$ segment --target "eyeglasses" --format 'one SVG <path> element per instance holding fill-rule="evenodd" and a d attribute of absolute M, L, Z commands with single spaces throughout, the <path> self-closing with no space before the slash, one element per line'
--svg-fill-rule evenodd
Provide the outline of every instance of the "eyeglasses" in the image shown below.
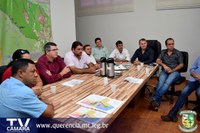
<path fill-rule="evenodd" d="M 58 51 L 60 49 L 50 49 L 52 50 L 48 50 L 51 51 Z"/>
<path fill-rule="evenodd" d="M 166 45 L 174 45 L 174 43 L 169 43 Z"/>

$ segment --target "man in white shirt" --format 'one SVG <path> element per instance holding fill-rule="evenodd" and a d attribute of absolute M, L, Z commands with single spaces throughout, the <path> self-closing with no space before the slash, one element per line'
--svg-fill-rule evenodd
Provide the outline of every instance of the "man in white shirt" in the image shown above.
<path fill-rule="evenodd" d="M 97 67 L 95 68 L 99 68 L 100 67 L 98 63 L 96 61 L 93 55 L 92 54 L 92 49 L 90 44 L 87 44 L 83 46 L 83 49 L 88 56 L 89 56 L 90 60 L 90 62 L 91 62 Z"/>
<path fill-rule="evenodd" d="M 114 61 L 117 62 L 129 62 L 130 60 L 130 55 L 128 51 L 128 50 L 123 48 L 123 42 L 119 40 L 119 41 L 116 42 L 116 49 L 114 49 L 112 53 L 111 53 L 109 57 L 114 58 Z"/>
<path fill-rule="evenodd" d="M 65 54 L 64 60 L 65 64 L 69 67 L 72 72 L 77 74 L 88 73 L 94 73 L 96 72 L 96 68 L 94 64 L 90 61 L 89 56 L 84 52 L 83 51 L 83 46 L 81 42 L 76 41 L 72 43 L 71 51 Z"/>

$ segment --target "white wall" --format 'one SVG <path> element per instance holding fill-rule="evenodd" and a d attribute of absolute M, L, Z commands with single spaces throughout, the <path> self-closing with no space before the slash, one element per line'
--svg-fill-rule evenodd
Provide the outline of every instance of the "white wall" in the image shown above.
<path fill-rule="evenodd" d="M 59 56 L 60 54 L 63 58 L 65 54 L 65 53 L 71 49 L 71 46 L 72 42 L 76 40 L 76 36 L 75 21 L 75 11 L 74 0 L 50 0 L 51 15 L 52 23 L 52 29 L 53 41 L 58 45 L 59 51 Z"/>
<path fill-rule="evenodd" d="M 94 39 L 97 37 L 101 37 L 104 45 L 108 47 L 109 51 L 113 50 L 115 46 L 115 42 L 119 39 L 123 41 L 125 46 L 129 51 L 131 56 L 138 47 L 138 40 L 143 37 L 147 39 L 155 39 L 159 40 L 162 44 L 162 48 L 166 48 L 164 42 L 166 38 L 171 37 L 175 39 L 175 47 L 180 50 L 184 50 L 189 52 L 189 68 L 193 62 L 200 52 L 200 46 L 199 42 L 200 34 L 200 8 L 187 9 L 167 10 L 156 10 L 156 0 L 135 0 L 135 11 L 133 12 L 122 13 L 101 15 L 80 17 L 77 17 L 76 20 L 77 40 L 81 41 L 83 44 L 87 43 L 94 44 Z M 187 78 L 189 75 L 187 72 Z"/>

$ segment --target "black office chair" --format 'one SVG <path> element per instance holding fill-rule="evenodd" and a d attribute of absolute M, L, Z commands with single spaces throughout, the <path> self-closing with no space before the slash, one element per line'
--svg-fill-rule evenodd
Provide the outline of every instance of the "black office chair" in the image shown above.
<path fill-rule="evenodd" d="M 151 48 L 154 52 L 154 62 L 156 62 L 156 58 L 157 59 L 161 52 L 161 43 L 157 40 L 147 40 L 148 49 L 149 48 Z M 143 95 L 147 96 L 151 96 L 152 94 L 151 89 L 150 91 L 150 87 L 153 87 L 155 91 L 155 86 L 154 86 L 148 84 L 144 85 L 144 87 L 146 89 L 142 90 L 146 92 L 142 92 L 145 93 L 141 95 L 143 96 Z M 153 75 L 152 77 L 156 75 L 158 71 L 158 69 Z"/>
<path fill-rule="evenodd" d="M 2 76 L 7 67 L 7 65 L 2 65 L 4 66 L 0 66 L 0 85 L 2 81 Z"/>
<path fill-rule="evenodd" d="M 180 80 L 172 84 L 171 87 L 166 94 L 166 95 L 170 95 L 169 100 L 171 101 L 169 102 L 173 104 L 174 100 L 173 102 L 173 96 L 179 96 L 181 92 L 181 90 L 177 91 L 176 91 L 175 87 L 176 85 L 180 85 L 182 83 L 186 81 L 186 77 L 182 76 L 181 76 Z M 182 67 L 179 71 L 180 73 L 184 73 L 187 72 L 188 66 L 188 61 L 189 59 L 188 52 L 182 51 L 181 52 L 183 56 L 183 62 L 184 64 L 183 69 Z"/>
<path fill-rule="evenodd" d="M 197 106 L 196 107 L 195 106 L 193 110 L 197 111 L 196 110 L 199 105 L 200 106 L 199 104 L 198 106 L 198 101 L 197 97 L 198 97 L 197 93 L 195 92 L 196 99 L 194 100 L 189 100 L 187 96 L 185 104 L 186 106 L 190 103 L 191 103 Z"/>
<path fill-rule="evenodd" d="M 147 40 L 148 48 L 151 48 L 154 52 L 154 62 L 156 62 L 156 60 L 160 54 L 161 52 L 161 43 L 159 41 L 155 40 Z"/>

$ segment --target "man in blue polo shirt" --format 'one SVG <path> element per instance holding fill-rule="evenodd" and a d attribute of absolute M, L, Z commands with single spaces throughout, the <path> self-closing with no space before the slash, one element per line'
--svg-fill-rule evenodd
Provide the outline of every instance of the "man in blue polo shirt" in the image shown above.
<path fill-rule="evenodd" d="M 12 77 L 4 81 L 0 86 L 0 118 L 6 118 L 10 117 L 15 118 L 26 118 L 30 117 L 33 118 L 37 118 L 41 116 L 44 117 L 53 117 L 54 113 L 54 109 L 53 105 L 48 99 L 40 97 L 40 99 L 36 96 L 31 88 L 31 86 L 35 84 L 37 76 L 35 64 L 32 60 L 26 59 L 20 59 L 16 61 L 15 61 L 12 66 Z"/>

